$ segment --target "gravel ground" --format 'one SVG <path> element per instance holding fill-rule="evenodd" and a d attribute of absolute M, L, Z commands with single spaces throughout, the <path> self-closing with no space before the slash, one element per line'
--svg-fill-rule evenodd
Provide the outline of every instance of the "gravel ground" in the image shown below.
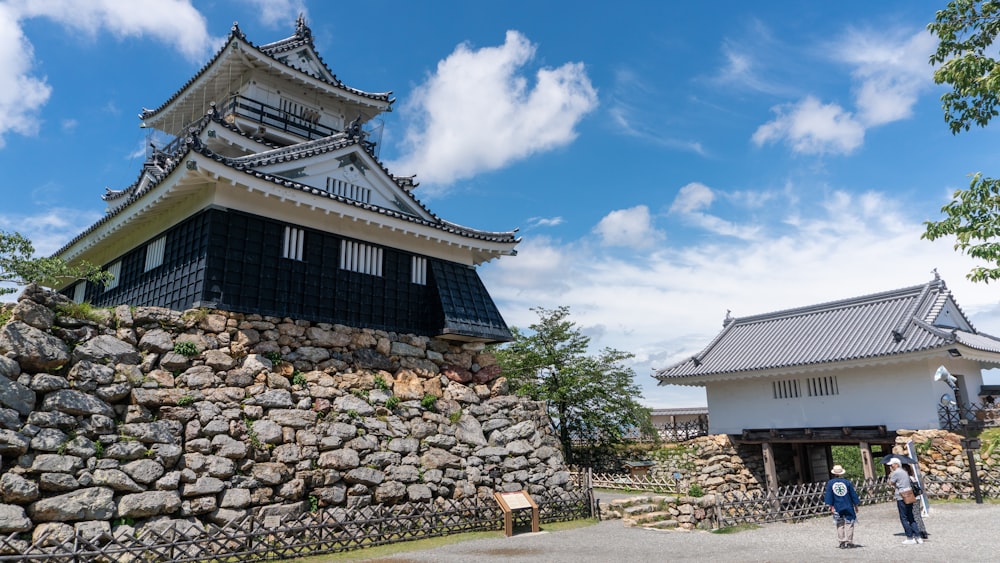
<path fill-rule="evenodd" d="M 410 563 L 423 562 L 446 563 L 491 562 L 602 563 L 610 561 L 635 562 L 658 561 L 744 561 L 751 562 L 876 561 L 939 562 L 955 560 L 979 562 L 1000 560 L 1000 505 L 964 503 L 932 504 L 930 516 L 924 519 L 930 536 L 922 545 L 902 545 L 903 534 L 894 503 L 861 508 L 854 541 L 860 548 L 839 550 L 832 518 L 820 517 L 794 524 L 777 523 L 729 534 L 717 534 L 701 531 L 661 531 L 624 527 L 620 520 L 611 520 L 578 529 L 547 533 L 543 527 L 540 533 L 519 533 L 514 536 L 470 541 L 443 547 L 369 560 L 381 563 Z"/>

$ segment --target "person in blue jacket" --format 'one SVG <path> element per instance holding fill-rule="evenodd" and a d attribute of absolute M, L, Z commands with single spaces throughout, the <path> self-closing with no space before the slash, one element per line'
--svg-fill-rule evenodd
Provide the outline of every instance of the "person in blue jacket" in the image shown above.
<path fill-rule="evenodd" d="M 842 477 L 846 470 L 840 465 L 835 465 L 830 472 L 835 476 L 826 483 L 824 501 L 830 508 L 836 526 L 840 549 L 857 547 L 853 542 L 855 523 L 857 519 L 857 511 L 860 500 L 852 482 Z"/>

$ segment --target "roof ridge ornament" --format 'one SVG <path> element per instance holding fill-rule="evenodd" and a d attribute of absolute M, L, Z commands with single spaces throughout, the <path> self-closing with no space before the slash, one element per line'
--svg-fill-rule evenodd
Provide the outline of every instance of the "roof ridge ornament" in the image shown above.
<path fill-rule="evenodd" d="M 727 309 L 725 318 L 724 319 L 723 324 L 723 328 L 727 326 L 735 320 L 731 315 L 731 310 Z"/>
<path fill-rule="evenodd" d="M 311 43 L 312 37 L 311 30 L 306 23 L 304 12 L 300 12 L 296 20 L 295 29 L 296 36 L 306 40 Z"/>

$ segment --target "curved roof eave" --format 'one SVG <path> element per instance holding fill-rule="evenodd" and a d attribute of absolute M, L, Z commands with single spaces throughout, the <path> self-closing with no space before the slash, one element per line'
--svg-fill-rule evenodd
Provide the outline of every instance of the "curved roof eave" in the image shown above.
<path fill-rule="evenodd" d="M 193 154 L 210 159 L 238 172 L 273 184 L 327 198 L 385 217 L 412 223 L 469 239 L 510 247 L 509 254 L 515 254 L 513 248 L 522 240 L 515 236 L 517 231 L 495 232 L 467 229 L 440 220 L 432 221 L 386 208 L 350 199 L 281 177 L 242 166 L 234 166 L 227 162 L 227 158 L 216 154 L 204 147 L 196 147 L 194 142 L 188 142 L 185 147 L 158 176 L 145 185 L 143 189 L 134 191 L 127 199 L 108 211 L 104 216 L 54 253 L 53 256 L 60 256 L 87 237 L 101 226 L 109 222 L 171 176 L 180 166 L 182 162 L 189 162 Z M 489 254 L 504 255 L 502 251 L 493 251 Z"/>
<path fill-rule="evenodd" d="M 347 86 L 342 82 L 331 71 L 334 81 L 332 82 L 323 77 L 314 76 L 288 64 L 279 61 L 249 41 L 235 22 L 226 41 L 226 42 L 206 64 L 191 78 L 163 103 L 155 109 L 144 108 L 139 117 L 144 120 L 154 120 L 158 114 L 164 111 L 188 89 L 200 79 L 209 73 L 235 42 L 247 48 L 244 52 L 248 54 L 255 54 L 273 64 L 281 65 L 289 71 L 300 75 L 308 80 L 314 80 L 354 96 L 365 98 L 373 102 L 381 102 L 376 104 L 382 111 L 390 111 L 395 99 L 391 98 L 392 92 L 373 93 Z M 322 61 L 317 52 L 317 57 Z"/>

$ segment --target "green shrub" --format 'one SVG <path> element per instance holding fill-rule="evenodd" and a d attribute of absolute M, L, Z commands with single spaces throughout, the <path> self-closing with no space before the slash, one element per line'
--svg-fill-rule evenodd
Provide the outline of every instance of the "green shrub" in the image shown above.
<path fill-rule="evenodd" d="M 705 494 L 703 489 L 700 484 L 694 483 L 689 486 L 688 491 L 688 495 L 694 497 L 701 497 Z"/>
<path fill-rule="evenodd" d="M 437 397 L 431 394 L 427 394 L 422 398 L 420 403 L 422 407 L 431 412 L 436 412 L 436 405 Z"/>
<path fill-rule="evenodd" d="M 198 355 L 198 350 L 196 345 L 193 342 L 187 341 L 176 343 L 173 349 L 174 352 L 180 355 L 190 358 Z"/>
<path fill-rule="evenodd" d="M 292 381 L 293 385 L 305 386 L 307 382 L 305 376 L 300 372 L 297 371 L 293 374 Z"/>
<path fill-rule="evenodd" d="M 860 448 L 855 445 L 835 445 L 831 447 L 831 454 L 834 464 L 840 464 L 845 470 L 843 477 L 856 483 L 864 479 L 863 469 Z M 830 477 L 826 476 L 827 480 Z"/>
<path fill-rule="evenodd" d="M 374 383 L 375 387 L 381 390 L 388 390 L 389 386 L 386 380 L 380 375 L 379 375 L 374 378 Z"/>
<path fill-rule="evenodd" d="M 278 352 L 270 351 L 272 352 L 267 352 L 262 355 L 269 360 L 273 365 L 278 365 L 282 360 L 282 355 Z"/>
<path fill-rule="evenodd" d="M 386 408 L 390 410 L 394 410 L 398 406 L 400 402 L 400 398 L 396 396 L 393 396 L 388 398 L 385 404 Z"/>
<path fill-rule="evenodd" d="M 177 406 L 189 406 L 195 402 L 195 397 L 191 395 L 184 395 L 177 400 Z"/>

